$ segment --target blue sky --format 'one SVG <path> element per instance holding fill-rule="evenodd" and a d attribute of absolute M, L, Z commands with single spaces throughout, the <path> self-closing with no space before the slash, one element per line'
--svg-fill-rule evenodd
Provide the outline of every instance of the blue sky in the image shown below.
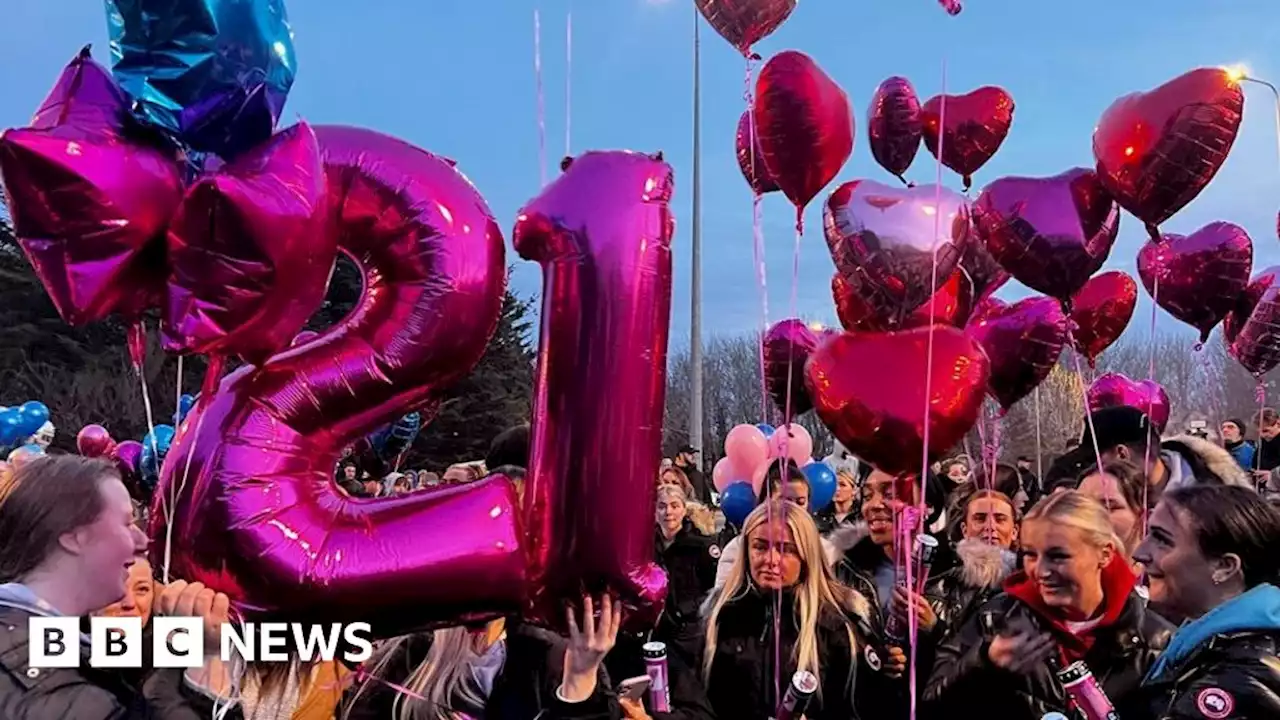
<path fill-rule="evenodd" d="M 538 145 L 533 59 L 533 10 L 541 11 L 549 173 L 565 148 L 565 16 L 573 11 L 572 149 L 662 150 L 678 172 L 675 203 L 678 225 L 672 345 L 687 344 L 691 181 L 691 41 L 694 13 L 689 0 L 296 0 L 289 5 L 300 69 L 285 119 L 371 127 L 455 159 L 486 197 L 508 235 L 518 207 L 539 190 Z M 1280 81 L 1280 29 L 1274 0 L 968 0 L 962 15 L 950 18 L 931 0 L 802 0 L 792 17 L 757 49 L 764 57 L 789 47 L 807 52 L 844 87 L 854 105 L 858 135 L 853 157 L 838 179 L 891 179 L 872 160 L 865 141 L 864 111 L 877 84 L 891 74 L 907 75 L 924 98 L 939 92 L 944 59 L 951 93 L 993 83 L 1009 89 L 1017 104 L 1012 132 L 997 156 L 974 178 L 977 187 L 1002 175 L 1052 175 L 1074 165 L 1091 165 L 1090 134 L 1104 107 L 1121 94 L 1153 87 L 1191 68 L 1245 62 L 1256 76 Z M 760 307 L 751 264 L 751 197 L 733 158 L 733 131 L 743 105 L 743 61 L 731 47 L 703 25 L 703 210 L 705 333 L 736 333 L 759 325 Z M 0 31 L 0 126 L 24 125 L 65 62 L 86 42 L 106 62 L 106 21 L 99 0 L 20 0 L 6 4 Z M 1213 220 L 1230 220 L 1249 230 L 1255 242 L 1255 271 L 1280 262 L 1275 222 L 1280 203 L 1280 174 L 1272 100 L 1265 89 L 1249 85 L 1242 133 L 1220 176 L 1164 229 L 1185 233 Z M 832 264 L 819 230 L 822 195 L 809 209 L 800 267 L 797 309 L 808 318 L 835 322 L 829 287 Z M 764 203 L 771 318 L 781 318 L 790 307 L 792 254 L 791 209 L 779 196 Z M 1108 266 L 1135 273 L 1134 257 L 1144 232 L 1127 214 Z M 517 268 L 515 287 L 526 295 L 540 291 L 539 268 L 508 253 Z M 923 148 L 909 174 L 919 182 L 933 181 L 932 157 Z M 1129 332 L 1145 332 L 1148 306 L 1140 308 Z M 1026 290 L 1012 286 L 1001 294 L 1014 298 Z M 944 182 L 958 188 L 959 178 L 947 172 Z"/>

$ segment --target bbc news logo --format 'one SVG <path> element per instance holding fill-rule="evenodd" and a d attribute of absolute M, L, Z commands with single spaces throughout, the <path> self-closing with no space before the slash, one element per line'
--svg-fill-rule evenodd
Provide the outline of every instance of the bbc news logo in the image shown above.
<path fill-rule="evenodd" d="M 243 625 L 222 624 L 220 658 L 227 663 L 239 658 L 247 662 L 287 662 L 296 657 L 304 662 L 341 660 L 356 665 L 368 660 L 373 649 L 370 623 L 316 625 L 293 623 L 247 623 Z M 200 668 L 205 662 L 204 623 L 200 617 L 155 616 L 152 621 L 152 668 Z M 29 668 L 78 668 L 82 663 L 80 618 L 31 616 L 29 624 Z M 90 668 L 141 668 L 144 637 L 141 618 L 117 618 L 91 617 L 90 622 Z"/>

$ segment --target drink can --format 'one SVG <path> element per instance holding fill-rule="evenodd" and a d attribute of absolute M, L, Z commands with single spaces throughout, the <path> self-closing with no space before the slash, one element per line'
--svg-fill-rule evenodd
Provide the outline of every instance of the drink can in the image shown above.
<path fill-rule="evenodd" d="M 642 653 L 645 662 L 646 672 L 650 679 L 649 697 L 652 710 L 656 712 L 671 712 L 670 705 L 670 692 L 668 678 L 667 651 L 665 643 L 654 641 L 646 643 L 642 646 Z"/>
<path fill-rule="evenodd" d="M 818 691 L 818 681 L 815 675 L 807 671 L 796 671 L 793 676 L 778 712 L 776 720 L 798 720 L 805 712 L 811 698 Z"/>
<path fill-rule="evenodd" d="M 1073 703 L 1083 715 L 1086 720 L 1120 720 L 1112 703 L 1084 661 L 1076 661 L 1057 673 L 1059 681 Z"/>

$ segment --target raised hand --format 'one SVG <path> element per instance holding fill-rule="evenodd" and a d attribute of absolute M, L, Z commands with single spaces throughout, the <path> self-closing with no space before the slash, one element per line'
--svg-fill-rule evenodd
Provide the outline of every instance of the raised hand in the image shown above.
<path fill-rule="evenodd" d="M 621 603 L 615 603 L 611 595 L 605 594 L 600 603 L 601 610 L 599 618 L 595 618 L 595 603 L 591 595 L 584 596 L 581 629 L 572 607 L 567 610 L 567 622 L 569 630 L 569 644 L 566 650 L 560 695 L 566 702 L 580 702 L 589 698 L 595 691 L 599 668 L 608 652 L 615 646 L 621 619 Z"/>

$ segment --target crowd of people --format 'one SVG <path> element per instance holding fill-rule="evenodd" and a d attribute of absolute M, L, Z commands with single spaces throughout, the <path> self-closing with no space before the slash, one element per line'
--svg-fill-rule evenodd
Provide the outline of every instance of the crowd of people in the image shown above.
<path fill-rule="evenodd" d="M 358 668 L 334 662 L 242 673 L 211 656 L 199 670 L 30 667 L 28 619 L 35 615 L 139 617 L 147 627 L 155 614 L 199 615 L 207 619 L 207 647 L 219 647 L 218 627 L 231 611 L 226 594 L 178 580 L 162 585 L 142 556 L 147 544 L 128 492 L 113 464 L 74 455 L 42 456 L 0 476 L 0 717 L 6 720 L 156 718 L 430 719 L 483 718 L 598 718 L 642 720 L 765 720 L 784 716 L 802 681 L 812 683 L 793 719 L 989 717 L 993 718 L 1254 719 L 1280 717 L 1280 545 L 1280 512 L 1272 502 L 1280 465 L 1280 423 L 1269 409 L 1257 416 L 1258 440 L 1249 441 L 1243 420 L 1223 422 L 1221 443 L 1190 435 L 1161 437 L 1140 410 L 1120 407 L 1094 411 L 1079 442 L 1038 476 L 1031 458 L 992 464 L 960 456 L 936 464 L 924 479 L 893 477 L 839 450 L 828 459 L 838 479 L 829 505 L 813 509 L 807 475 L 784 461 L 772 465 L 760 488 L 757 506 L 738 527 L 725 521 L 694 447 L 680 448 L 655 478 L 654 555 L 669 577 L 665 608 L 657 625 L 643 634 L 620 630 L 622 603 L 610 595 L 584 596 L 562 636 L 511 617 L 384 640 Z M 360 477 L 354 464 L 339 464 L 336 481 L 350 496 L 381 496 L 503 473 L 521 493 L 528 454 L 527 426 L 500 435 L 485 460 L 450 467 L 438 481 L 429 473 L 396 472 L 379 479 Z M 664 644 L 669 707 L 660 711 L 646 691 L 646 654 L 655 641 Z"/>

